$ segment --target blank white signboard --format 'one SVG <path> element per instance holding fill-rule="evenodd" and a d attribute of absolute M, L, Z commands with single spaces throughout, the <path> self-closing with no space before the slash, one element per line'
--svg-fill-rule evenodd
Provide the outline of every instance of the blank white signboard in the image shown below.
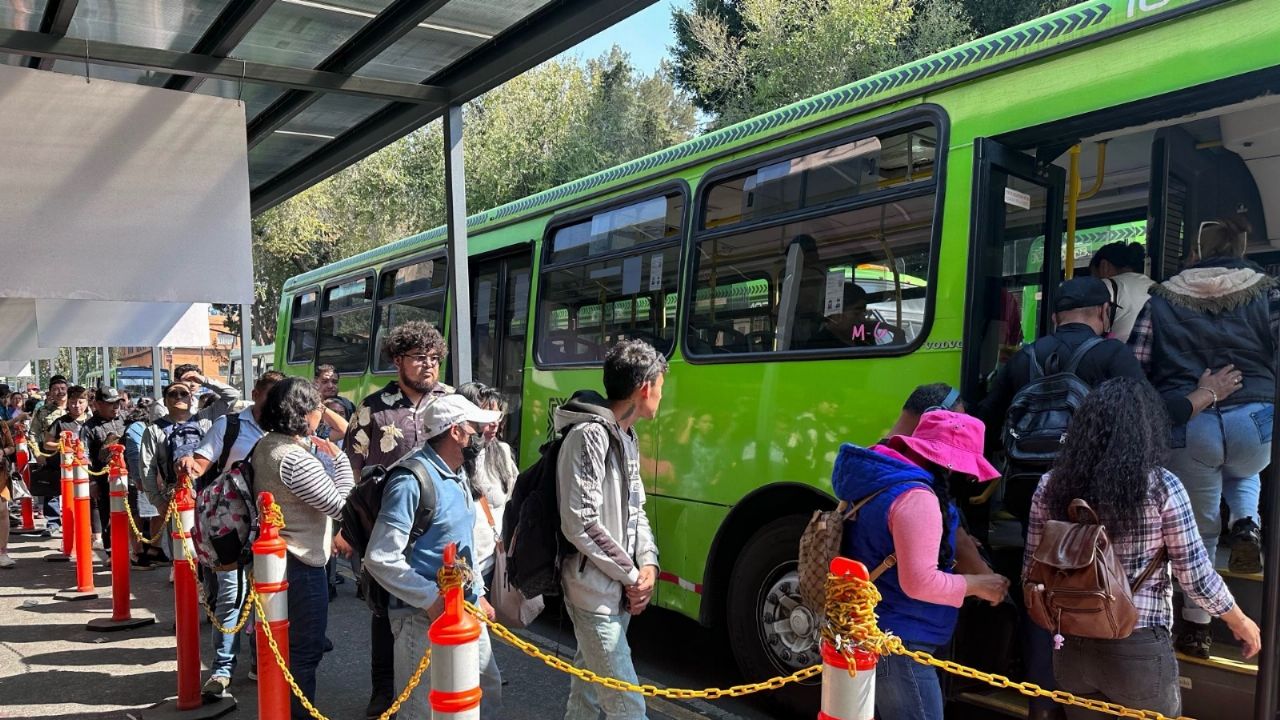
<path fill-rule="evenodd" d="M 84 77 L 0 65 L 0 220 L 0 256 L 21 259 L 24 272 L 8 273 L 0 288 L 0 297 L 173 302 L 252 303 L 253 297 L 249 192 L 244 108 L 234 100 L 102 80 L 86 83 Z"/>

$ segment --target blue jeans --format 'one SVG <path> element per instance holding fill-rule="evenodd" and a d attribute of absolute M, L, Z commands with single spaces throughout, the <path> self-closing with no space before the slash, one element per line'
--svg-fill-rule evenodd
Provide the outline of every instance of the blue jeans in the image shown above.
<path fill-rule="evenodd" d="M 393 611 L 389 622 L 394 636 L 395 690 L 397 694 L 405 687 L 430 645 L 428 634 L 430 624 L 424 611 Z M 483 720 L 495 720 L 502 716 L 502 680 L 487 628 L 482 627 L 478 643 L 479 683 L 482 693 L 479 717 Z M 430 679 L 428 671 L 405 703 L 401 705 L 398 717 L 402 720 L 428 720 L 432 715 L 429 701 Z"/>
<path fill-rule="evenodd" d="M 241 574 L 237 570 L 227 572 L 214 572 L 216 585 L 215 604 L 214 610 L 220 624 L 225 627 L 235 627 L 239 622 L 241 608 L 247 588 L 241 588 Z M 233 673 L 240 648 L 240 633 L 223 634 L 216 628 L 211 628 L 214 656 L 211 675 L 230 678 Z"/>
<path fill-rule="evenodd" d="M 319 706 L 316 697 L 316 672 L 323 653 L 327 627 L 328 599 L 328 582 L 325 566 L 313 567 L 302 562 L 290 554 L 287 560 L 289 630 L 289 668 L 298 686 L 312 703 Z M 291 695 L 291 717 L 295 720 L 309 720 L 311 716 L 295 697 Z"/>
<path fill-rule="evenodd" d="M 910 718 L 914 720 L 943 720 L 943 701 L 939 679 L 934 668 L 920 664 L 905 656 L 889 655 L 879 658 L 876 667 L 875 708 L 877 718 L 893 720 Z M 916 643 L 905 643 L 910 650 L 935 653 L 937 647 Z"/>
<path fill-rule="evenodd" d="M 1186 425 L 1174 428 L 1167 468 L 1180 479 L 1189 496 L 1199 531 L 1210 557 L 1214 557 L 1221 531 L 1220 501 L 1225 500 L 1230 512 L 1230 522 L 1251 517 L 1259 526 L 1260 472 L 1269 462 L 1274 407 L 1269 403 L 1249 403 L 1220 410 L 1209 409 L 1192 418 Z M 1209 622 L 1209 616 L 1188 599 L 1182 617 L 1193 622 Z"/>
<path fill-rule="evenodd" d="M 630 619 L 630 614 L 602 615 L 583 610 L 566 603 L 573 626 L 577 645 L 574 660 L 574 666 L 588 669 L 600 675 L 635 683 L 637 679 L 626 634 Z M 644 697 L 638 693 L 609 690 L 573 677 L 564 720 L 596 720 L 602 711 L 608 720 L 647 720 Z"/>

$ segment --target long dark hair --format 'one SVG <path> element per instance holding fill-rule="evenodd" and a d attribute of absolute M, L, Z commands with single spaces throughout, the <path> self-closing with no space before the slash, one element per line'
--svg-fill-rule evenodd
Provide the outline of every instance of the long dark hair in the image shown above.
<path fill-rule="evenodd" d="M 1113 539 L 1131 537 L 1140 530 L 1144 521 L 1144 506 L 1150 495 L 1152 473 L 1160 470 L 1168 447 L 1169 422 L 1163 401 L 1146 381 L 1129 378 L 1115 378 L 1096 387 L 1072 418 L 1064 445 L 1055 462 L 1043 494 L 1050 519 L 1066 520 L 1068 506 L 1075 498 L 1082 498 L 1096 511 Z"/>

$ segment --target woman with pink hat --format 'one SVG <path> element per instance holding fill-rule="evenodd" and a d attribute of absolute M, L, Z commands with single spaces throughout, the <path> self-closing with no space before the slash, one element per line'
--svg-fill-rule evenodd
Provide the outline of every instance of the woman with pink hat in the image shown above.
<path fill-rule="evenodd" d="M 867 449 L 850 444 L 842 445 L 832 473 L 835 494 L 854 508 L 843 537 L 842 554 L 860 561 L 872 570 L 872 577 L 883 598 L 877 609 L 881 629 L 899 636 L 908 648 L 932 653 L 950 640 L 965 596 L 977 596 L 996 605 L 1004 599 L 1009 583 L 983 561 L 973 540 L 960 527 L 958 512 L 947 489 L 952 474 L 968 476 L 985 483 L 999 477 L 999 472 L 982 456 L 985 428 L 979 419 L 946 410 L 927 411 L 911 436 L 893 436 L 884 444 Z M 886 656 L 877 664 L 876 709 L 877 717 L 943 720 L 943 698 L 935 670 L 902 656 Z"/>

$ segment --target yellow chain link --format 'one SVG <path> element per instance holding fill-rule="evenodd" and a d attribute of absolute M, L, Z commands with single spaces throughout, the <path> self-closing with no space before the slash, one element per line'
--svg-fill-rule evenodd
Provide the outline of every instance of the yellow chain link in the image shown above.
<path fill-rule="evenodd" d="M 39 448 L 38 443 L 32 442 L 29 438 L 27 443 L 29 452 L 35 457 L 48 458 L 52 458 L 58 456 L 61 452 L 45 453 Z"/>
<path fill-rule="evenodd" d="M 852 655 L 857 649 L 883 656 L 891 653 L 907 657 L 919 663 L 937 668 L 958 676 L 977 680 L 994 687 L 1012 689 L 1026 696 L 1046 698 L 1060 704 L 1071 705 L 1119 717 L 1143 720 L 1192 720 L 1183 715 L 1173 719 L 1154 711 L 1132 709 L 1116 703 L 1077 697 L 1067 691 L 1048 691 L 1033 683 L 1014 681 L 1002 675 L 980 671 L 951 661 L 940 660 L 925 652 L 908 650 L 897 637 L 885 633 L 878 628 L 874 609 L 882 597 L 873 583 L 850 576 L 829 575 L 827 581 L 827 615 L 822 632 L 823 637 L 849 659 L 850 674 L 856 674 Z"/>
<path fill-rule="evenodd" d="M 657 687 L 653 685 L 642 685 L 599 675 L 591 671 L 575 667 L 569 661 L 547 654 L 535 645 L 522 639 L 498 622 L 489 619 L 482 610 L 468 603 L 468 609 L 490 628 L 492 633 L 514 647 L 552 668 L 586 681 L 611 689 L 626 692 L 636 692 L 649 697 L 659 697 L 677 700 L 702 699 L 713 700 L 725 697 L 739 697 L 767 690 L 777 690 L 789 684 L 813 678 L 822 672 L 822 665 L 808 667 L 786 676 L 775 677 L 762 682 L 732 686 L 728 688 L 709 688 L 700 690 Z"/>
<path fill-rule="evenodd" d="M 166 515 L 163 517 L 161 530 L 155 536 L 148 538 L 141 530 L 135 522 L 133 510 L 126 494 L 124 498 L 125 513 L 128 519 L 129 526 L 134 537 L 144 544 L 151 545 L 157 545 L 169 530 L 170 519 L 173 517 L 175 504 L 171 500 L 167 505 Z"/>
<path fill-rule="evenodd" d="M 272 633 L 271 628 L 259 597 L 254 596 L 253 600 L 254 610 L 270 650 L 277 665 L 281 670 L 286 683 L 290 686 L 292 693 L 315 720 L 329 720 L 312 703 L 298 685 L 282 656 L 280 649 Z M 404 689 L 389 708 L 379 716 L 379 720 L 388 720 L 395 715 L 417 687 L 429 666 L 431 657 L 431 649 L 428 648 Z"/>

